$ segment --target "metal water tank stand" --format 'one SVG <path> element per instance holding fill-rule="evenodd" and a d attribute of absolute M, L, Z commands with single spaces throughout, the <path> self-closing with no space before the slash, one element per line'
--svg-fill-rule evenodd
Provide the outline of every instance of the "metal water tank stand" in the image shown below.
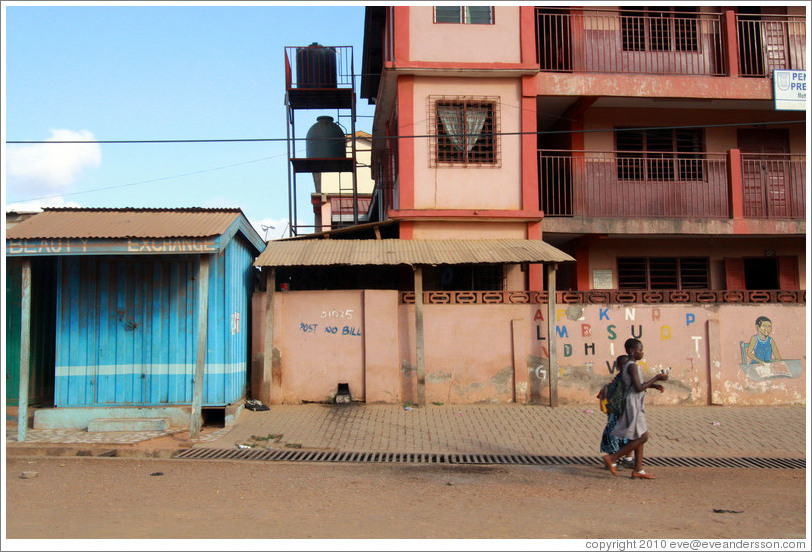
<path fill-rule="evenodd" d="M 287 135 L 289 236 L 299 235 L 300 228 L 312 227 L 308 225 L 300 225 L 298 221 L 297 184 L 297 173 L 352 172 L 352 184 L 353 224 L 359 224 L 358 201 L 356 130 L 356 104 L 354 62 L 352 46 L 321 46 L 314 43 L 307 47 L 285 47 L 286 90 L 285 97 Z M 295 123 L 295 111 L 300 110 L 324 110 L 337 109 L 340 116 L 341 111 L 349 112 L 350 124 L 351 153 L 350 157 L 326 159 L 316 159 L 298 156 Z M 305 58 L 301 53 L 318 52 L 318 48 L 335 52 L 337 65 L 333 73 L 326 71 L 322 75 L 329 75 L 330 82 L 325 85 L 318 82 L 298 82 L 300 75 L 319 73 L 319 67 L 311 62 L 304 72 L 293 66 Z M 332 83 L 334 77 L 336 82 Z"/>

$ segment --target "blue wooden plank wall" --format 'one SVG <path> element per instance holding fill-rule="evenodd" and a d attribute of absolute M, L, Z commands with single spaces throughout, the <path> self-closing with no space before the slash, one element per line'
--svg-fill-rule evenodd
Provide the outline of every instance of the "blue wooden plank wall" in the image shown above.
<path fill-rule="evenodd" d="M 94 406 L 191 404 L 197 341 L 197 263 L 194 257 L 137 256 L 131 257 L 64 257 L 60 259 L 57 310 L 55 401 L 56 406 Z M 245 395 L 248 361 L 248 303 L 252 252 L 239 237 L 231 240 L 223 253 L 214 256 L 210 271 L 208 340 L 203 402 L 204 406 L 226 405 L 240 399 Z"/>

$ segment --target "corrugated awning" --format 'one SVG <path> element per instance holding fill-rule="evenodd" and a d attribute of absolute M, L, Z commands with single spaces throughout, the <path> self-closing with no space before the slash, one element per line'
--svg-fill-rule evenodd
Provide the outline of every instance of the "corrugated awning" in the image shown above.
<path fill-rule="evenodd" d="M 484 264 L 555 262 L 575 261 L 571 256 L 542 241 L 522 239 L 442 240 L 405 240 L 395 239 L 373 240 L 316 239 L 312 240 L 285 240 L 268 242 L 267 246 L 254 263 L 254 266 L 283 267 L 306 266 L 355 265 L 401 265 Z"/>
<path fill-rule="evenodd" d="M 178 237 L 195 238 L 217 236 L 225 232 L 241 213 L 240 209 L 209 209 L 197 208 L 175 209 L 148 209 L 126 208 L 117 209 L 85 208 L 46 208 L 44 211 L 21 222 L 8 230 L 6 239 L 115 239 L 138 238 L 174 238 Z"/>
<path fill-rule="evenodd" d="M 6 235 L 6 255 L 13 256 L 99 255 L 104 254 L 199 254 L 220 252 L 237 232 L 241 233 L 256 251 L 262 251 L 265 243 L 240 210 L 235 208 L 209 209 L 197 208 L 159 209 L 137 208 L 47 208 L 42 212 L 34 215 L 9 228 Z"/>

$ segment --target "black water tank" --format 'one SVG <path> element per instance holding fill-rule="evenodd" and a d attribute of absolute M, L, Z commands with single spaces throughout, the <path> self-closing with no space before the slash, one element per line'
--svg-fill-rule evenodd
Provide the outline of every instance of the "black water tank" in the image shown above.
<path fill-rule="evenodd" d="M 316 123 L 308 130 L 306 137 L 306 158 L 343 158 L 347 156 L 346 151 L 346 145 L 344 132 L 339 125 L 334 122 L 332 117 L 328 116 L 319 116 Z"/>
<path fill-rule="evenodd" d="M 307 47 L 297 48 L 296 55 L 296 88 L 337 88 L 337 71 L 336 52 L 334 48 L 322 46 L 315 42 Z"/>

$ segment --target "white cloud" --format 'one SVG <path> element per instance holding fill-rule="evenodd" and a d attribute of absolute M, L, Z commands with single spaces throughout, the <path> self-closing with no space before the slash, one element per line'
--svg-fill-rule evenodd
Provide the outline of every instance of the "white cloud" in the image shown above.
<path fill-rule="evenodd" d="M 265 240 L 273 240 L 288 237 L 288 223 L 287 219 L 276 220 L 269 218 L 265 218 L 255 222 L 252 220 L 250 221 L 252 225 L 261 237 Z"/>
<path fill-rule="evenodd" d="M 19 212 L 37 212 L 42 211 L 44 207 L 72 207 L 77 208 L 82 207 L 80 204 L 72 201 L 65 201 L 65 199 L 61 197 L 52 197 L 46 199 L 12 203 L 5 206 L 6 212 L 12 211 Z"/>
<path fill-rule="evenodd" d="M 99 167 L 101 163 L 101 150 L 99 144 L 10 144 L 7 148 L 7 174 L 9 187 L 8 191 L 15 195 L 34 196 L 45 194 L 56 194 L 67 191 L 86 169 Z M 96 140 L 93 133 L 87 130 L 75 131 L 63 129 L 51 130 L 51 135 L 46 141 Z"/>

